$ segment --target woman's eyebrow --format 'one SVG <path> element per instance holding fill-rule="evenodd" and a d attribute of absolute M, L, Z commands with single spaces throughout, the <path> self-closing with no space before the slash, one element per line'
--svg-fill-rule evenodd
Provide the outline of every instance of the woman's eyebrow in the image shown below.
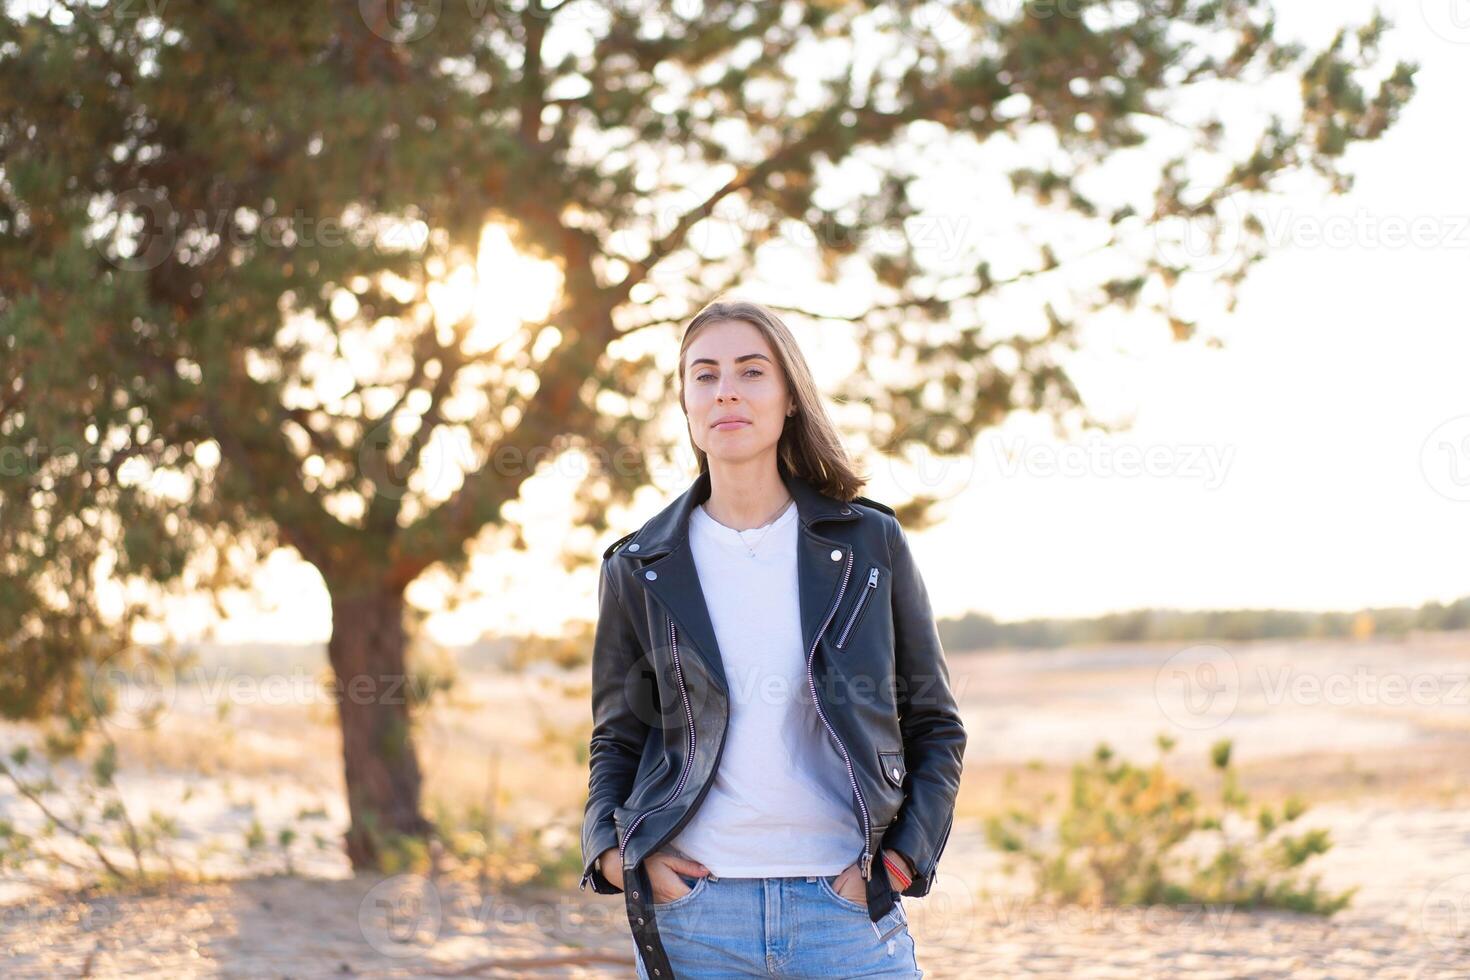
<path fill-rule="evenodd" d="M 748 353 L 734 358 L 737 364 L 748 360 L 757 359 L 765 360 L 769 363 L 770 359 L 763 354 L 759 353 Z M 718 362 L 710 358 L 698 358 L 690 362 L 691 367 L 700 364 L 708 364 L 718 366 Z"/>

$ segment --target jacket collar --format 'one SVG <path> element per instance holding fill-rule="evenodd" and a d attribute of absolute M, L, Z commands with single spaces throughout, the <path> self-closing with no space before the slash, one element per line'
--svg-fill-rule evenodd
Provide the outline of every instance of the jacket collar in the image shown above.
<path fill-rule="evenodd" d="M 710 478 L 707 470 L 679 497 L 650 519 L 620 551 L 642 560 L 631 578 L 657 599 L 691 644 L 718 687 L 728 696 L 729 691 L 717 638 L 687 538 L 693 508 L 709 498 Z M 805 650 L 810 650 L 851 569 L 855 555 L 850 544 L 823 536 L 812 528 L 823 521 L 857 521 L 860 516 L 856 507 L 825 495 L 804 479 L 781 471 L 781 477 L 797 506 L 800 529 L 797 559 L 801 628 Z"/>
<path fill-rule="evenodd" d="M 711 489 L 710 473 L 706 470 L 702 472 L 683 493 L 648 521 L 621 550 L 645 559 L 655 558 L 674 550 L 686 537 L 694 508 L 709 498 Z M 858 515 L 852 506 L 822 493 L 807 480 L 780 467 L 779 474 L 797 507 L 800 524 L 808 531 L 816 523 L 829 520 L 857 520 Z"/>

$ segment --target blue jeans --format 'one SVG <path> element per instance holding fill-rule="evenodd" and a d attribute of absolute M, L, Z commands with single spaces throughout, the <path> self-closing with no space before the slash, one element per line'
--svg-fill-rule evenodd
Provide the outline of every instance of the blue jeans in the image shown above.
<path fill-rule="evenodd" d="M 838 894 L 831 885 L 836 876 L 740 878 L 695 877 L 678 874 L 693 890 L 667 903 L 653 904 L 659 936 L 677 980 L 714 980 L 737 977 L 796 978 L 876 977 L 916 979 L 922 977 L 902 900 L 896 896 L 893 910 L 875 923 L 869 918 L 866 906 Z M 638 978 L 651 980 L 634 946 Z"/>

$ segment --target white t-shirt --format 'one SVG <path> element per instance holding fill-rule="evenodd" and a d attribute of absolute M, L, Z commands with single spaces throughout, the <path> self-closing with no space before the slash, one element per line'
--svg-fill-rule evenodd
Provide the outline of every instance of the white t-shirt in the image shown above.
<path fill-rule="evenodd" d="M 823 725 L 812 702 L 801 629 L 797 570 L 798 512 L 794 501 L 768 526 L 741 532 L 718 523 L 700 505 L 692 512 L 689 533 L 692 554 L 716 636 L 730 692 L 730 717 L 726 740 L 714 780 L 697 811 L 668 845 L 671 849 L 706 865 L 716 876 L 745 877 L 835 875 L 859 858 L 864 844 L 852 806 L 852 788 L 842 756 Z M 757 549 L 752 558 L 746 544 Z"/>

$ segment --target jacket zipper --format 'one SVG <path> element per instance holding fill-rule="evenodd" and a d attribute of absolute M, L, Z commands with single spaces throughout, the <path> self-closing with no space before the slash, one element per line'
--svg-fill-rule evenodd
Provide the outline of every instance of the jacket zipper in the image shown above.
<path fill-rule="evenodd" d="M 670 618 L 669 629 L 672 655 L 689 732 L 688 751 L 677 782 L 671 794 L 656 806 L 642 812 L 630 825 L 619 842 L 619 850 L 620 862 L 624 859 L 627 844 L 635 830 L 644 818 L 664 808 L 677 799 L 685 784 L 695 755 L 696 739 L 695 725 L 679 658 L 675 626 Z M 583 877 L 580 888 L 585 891 L 590 875 Z"/>
<path fill-rule="evenodd" d="M 697 810 L 714 781 L 713 775 L 705 781 L 694 799 L 681 817 L 666 833 L 649 848 L 649 853 L 653 853 L 680 832 Z M 673 632 L 674 627 L 671 620 L 671 646 L 677 655 L 677 642 Z M 713 770 L 717 770 L 723 751 L 722 743 L 713 765 Z M 695 742 L 692 737 L 690 743 L 691 752 L 689 765 L 692 765 L 693 749 Z M 670 800 L 678 797 L 678 789 Z M 681 774 L 681 784 L 684 778 Z"/>
<path fill-rule="evenodd" d="M 926 872 L 926 877 L 929 879 L 931 887 L 934 879 L 938 862 L 946 844 L 952 828 L 953 820 L 953 811 L 952 811 L 943 834 L 939 845 L 932 859 Z"/>
<path fill-rule="evenodd" d="M 859 597 L 835 645 L 839 649 L 844 648 L 849 635 L 865 608 L 868 599 L 878 587 L 879 569 L 876 565 L 870 569 L 868 579 L 864 591 Z"/>
<path fill-rule="evenodd" d="M 846 747 L 828 721 L 818 698 L 812 669 L 813 659 L 821 637 L 830 623 L 845 594 L 853 563 L 853 553 L 849 551 L 842 582 L 837 596 L 814 640 L 807 659 L 807 672 L 813 703 L 824 726 L 842 751 L 849 778 L 863 817 L 864 848 L 860 860 L 860 873 L 864 880 L 870 879 L 872 858 L 870 847 L 870 818 Z M 624 860 L 627 843 L 644 818 L 664 808 L 677 799 L 687 779 L 697 743 L 694 723 L 680 664 L 675 626 L 670 618 L 669 625 L 672 655 L 690 734 L 688 752 L 679 780 L 670 796 L 656 806 L 639 814 L 624 834 L 619 844 L 620 860 Z M 870 570 L 868 588 L 876 588 L 877 568 Z M 581 885 L 585 890 L 586 880 L 585 876 Z M 870 594 L 865 592 L 863 600 Z"/>
<path fill-rule="evenodd" d="M 619 844 L 620 860 L 624 856 L 628 842 L 644 818 L 664 808 L 677 799 L 685 784 L 695 756 L 696 736 L 694 721 L 683 676 L 678 650 L 675 626 L 670 618 L 669 631 L 672 657 L 677 677 L 689 732 L 687 755 L 678 780 L 671 794 L 655 807 L 644 811 L 630 824 Z"/>
<path fill-rule="evenodd" d="M 817 632 L 807 659 L 807 672 L 813 703 L 824 726 L 842 752 L 852 787 L 862 813 L 864 846 L 860 861 L 860 872 L 863 879 L 867 881 L 871 877 L 870 826 L 869 813 L 859 787 L 850 757 L 845 746 L 828 721 L 819 700 L 812 670 L 813 659 L 821 637 L 841 603 L 849 580 L 853 562 L 853 553 L 849 551 L 842 581 L 837 597 L 821 627 Z"/>

